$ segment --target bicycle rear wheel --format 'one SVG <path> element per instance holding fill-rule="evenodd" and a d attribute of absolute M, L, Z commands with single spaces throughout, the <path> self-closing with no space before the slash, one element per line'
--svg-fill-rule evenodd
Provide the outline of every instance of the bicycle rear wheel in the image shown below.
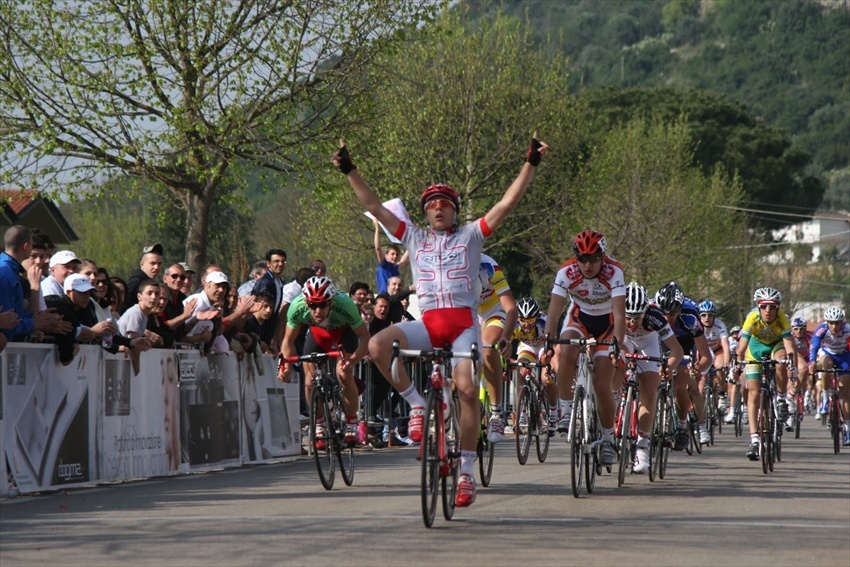
<path fill-rule="evenodd" d="M 341 474 L 344 482 L 347 486 L 352 486 L 354 479 L 354 448 L 349 446 L 345 443 L 344 434 L 347 420 L 343 408 L 341 391 L 337 390 L 334 395 L 335 398 L 333 406 L 334 439 L 334 450 L 340 469 Z"/>
<path fill-rule="evenodd" d="M 760 393 L 760 402 L 757 420 L 757 431 L 759 435 L 759 454 L 764 475 L 769 473 L 769 463 L 768 452 L 773 450 L 768 445 L 770 436 L 768 429 L 768 413 L 771 409 L 764 393 Z"/>
<path fill-rule="evenodd" d="M 446 446 L 449 474 L 442 477 L 442 506 L 444 518 L 448 520 L 452 520 L 455 506 L 459 476 L 460 456 L 460 433 L 457 394 L 453 392 L 450 407 L 450 414 L 446 428 Z"/>
<path fill-rule="evenodd" d="M 631 463 L 632 459 L 631 452 L 631 423 L 633 410 L 634 394 L 634 389 L 630 387 L 626 391 L 625 403 L 623 407 L 623 414 L 621 422 L 621 426 L 618 432 L 620 445 L 619 452 L 618 487 L 622 486 L 625 480 L 626 471 Z"/>
<path fill-rule="evenodd" d="M 517 411 L 518 418 L 514 427 L 517 457 L 520 465 L 526 464 L 533 433 L 534 417 L 532 414 L 533 406 L 531 400 L 531 392 L 528 385 L 524 385 L 518 398 Z"/>
<path fill-rule="evenodd" d="M 421 499 L 423 518 L 426 527 L 432 527 L 435 517 L 437 504 L 438 488 L 440 478 L 441 456 L 442 444 L 444 440 L 444 424 L 441 418 L 441 407 L 442 401 L 436 389 L 432 389 L 427 396 L 423 427 L 423 436 L 421 444 Z"/>
<path fill-rule="evenodd" d="M 747 410 L 743 403 L 742 395 L 740 389 L 736 389 L 735 400 L 735 410 L 734 429 L 736 437 L 741 437 L 743 434 L 743 412 Z"/>
<path fill-rule="evenodd" d="M 489 408 L 482 408 L 481 413 L 482 417 L 477 448 L 477 452 L 481 484 L 485 487 L 489 486 L 492 476 L 495 444 L 489 442 L 487 435 L 489 419 Z M 485 405 L 489 407 L 489 397 L 485 395 Z"/>
<path fill-rule="evenodd" d="M 717 401 L 716 397 L 713 391 L 713 386 L 706 385 L 709 390 L 707 392 L 705 410 L 706 426 L 708 427 L 710 439 L 709 446 L 713 446 L 715 441 L 715 428 L 718 421 L 717 416 L 718 416 Z"/>
<path fill-rule="evenodd" d="M 665 408 L 666 392 L 663 388 L 659 388 L 656 397 L 656 405 L 650 439 L 650 461 L 649 478 L 652 483 L 656 477 L 660 478 L 661 461 L 664 442 L 664 412 Z"/>
<path fill-rule="evenodd" d="M 550 441 L 548 425 L 549 425 L 548 416 L 548 399 L 544 390 L 538 390 L 537 415 L 537 424 L 536 449 L 538 461 L 542 463 L 546 460 L 548 453 Z"/>
<path fill-rule="evenodd" d="M 324 397 L 320 386 L 313 386 L 311 394 L 310 443 L 321 484 L 327 490 L 331 490 L 334 484 L 335 464 L 333 449 L 335 436 L 331 419 L 332 411 L 328 402 Z M 324 440 L 317 439 L 316 429 L 321 415 L 324 419 Z"/>
<path fill-rule="evenodd" d="M 568 436 L 570 444 L 571 462 L 571 482 L 572 492 L 575 498 L 578 498 L 581 490 L 583 470 L 585 463 L 585 459 L 590 455 L 586 455 L 584 449 L 584 428 L 583 409 L 585 402 L 585 391 L 582 386 L 576 385 L 570 424 L 570 429 Z"/>

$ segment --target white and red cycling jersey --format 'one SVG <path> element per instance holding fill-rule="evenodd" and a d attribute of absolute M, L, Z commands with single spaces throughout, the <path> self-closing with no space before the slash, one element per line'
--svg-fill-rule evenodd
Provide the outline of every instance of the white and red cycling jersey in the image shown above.
<path fill-rule="evenodd" d="M 567 312 L 572 312 L 575 306 L 582 312 L 589 315 L 605 315 L 612 312 L 612 297 L 626 296 L 626 288 L 623 271 L 619 263 L 611 257 L 604 255 L 600 272 L 596 278 L 587 279 L 582 274 L 574 257 L 563 264 L 556 276 L 554 285 L 551 293 L 565 298 L 569 296 L 572 301 Z"/>
<path fill-rule="evenodd" d="M 430 309 L 449 308 L 469 308 L 477 312 L 482 287 L 479 276 L 483 244 L 492 233 L 483 217 L 454 231 L 441 231 L 427 230 L 401 222 L 394 236 L 399 239 L 410 252 L 410 262 L 420 311 L 424 313 Z"/>
<path fill-rule="evenodd" d="M 703 323 L 704 331 L 704 335 L 710 349 L 715 352 L 722 349 L 722 344 L 721 339 L 725 336 L 728 340 L 728 333 L 726 325 L 719 318 L 715 317 L 713 325 L 708 326 Z"/>

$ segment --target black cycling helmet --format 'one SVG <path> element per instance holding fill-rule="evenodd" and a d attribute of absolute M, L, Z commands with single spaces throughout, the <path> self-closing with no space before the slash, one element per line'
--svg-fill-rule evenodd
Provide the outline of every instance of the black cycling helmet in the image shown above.
<path fill-rule="evenodd" d="M 517 303 L 517 308 L 519 317 L 525 319 L 537 318 L 540 314 L 540 307 L 538 303 L 534 298 L 528 297 L 523 297 Z"/>
<path fill-rule="evenodd" d="M 685 296 L 683 291 L 675 281 L 671 281 L 660 288 L 656 294 L 655 299 L 656 304 L 662 312 L 669 313 L 680 310 L 684 304 Z"/>

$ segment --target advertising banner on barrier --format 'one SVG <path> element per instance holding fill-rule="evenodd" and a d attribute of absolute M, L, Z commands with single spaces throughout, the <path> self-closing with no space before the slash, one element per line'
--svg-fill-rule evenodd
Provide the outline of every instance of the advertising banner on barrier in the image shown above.
<path fill-rule="evenodd" d="M 94 423 L 97 386 L 91 378 L 101 374 L 100 347 L 82 346 L 70 366 L 59 365 L 53 345 L 11 344 L 4 351 L 5 368 L 4 417 L 4 455 L 21 493 L 36 492 L 61 486 L 86 484 L 99 480 Z"/>
<path fill-rule="evenodd" d="M 139 374 L 134 376 L 130 359 L 123 354 L 104 353 L 101 394 L 98 430 L 102 432 L 100 450 L 102 480 L 119 480 L 160 476 L 178 472 L 180 461 L 178 371 L 177 357 L 174 351 L 152 350 L 140 354 Z"/>
<path fill-rule="evenodd" d="M 235 355 L 230 353 L 202 357 L 199 351 L 177 351 L 179 363 L 181 407 L 181 442 L 184 470 L 200 471 L 238 464 L 240 456 L 239 401 L 240 389 Z"/>
<path fill-rule="evenodd" d="M 300 456 L 301 439 L 299 411 L 299 385 L 279 382 L 277 378 L 277 368 L 271 355 L 259 358 L 260 368 L 252 357 L 246 357 L 238 363 L 242 387 L 241 398 L 243 426 L 242 461 L 251 463 L 277 459 L 289 456 Z"/>

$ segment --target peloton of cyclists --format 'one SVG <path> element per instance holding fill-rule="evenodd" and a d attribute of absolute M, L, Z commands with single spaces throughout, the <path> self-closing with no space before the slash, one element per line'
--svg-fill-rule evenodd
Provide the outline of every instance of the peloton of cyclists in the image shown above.
<path fill-rule="evenodd" d="M 644 287 L 632 281 L 627 287 L 625 308 L 626 330 L 623 347 L 626 352 L 637 353 L 652 357 L 661 357 L 660 341 L 669 349 L 667 365 L 668 374 L 680 364 L 683 356 L 683 351 L 664 315 L 656 305 L 650 305 L 649 297 Z M 659 363 L 645 360 L 637 360 L 636 365 L 640 389 L 638 426 L 639 434 L 632 471 L 636 473 L 643 473 L 649 470 L 650 463 L 649 446 L 654 416 L 657 391 L 661 379 Z M 624 365 L 618 371 L 619 376 L 624 377 Z"/>
<path fill-rule="evenodd" d="M 789 359 L 795 364 L 796 351 L 791 335 L 791 326 L 785 313 L 780 310 L 781 296 L 779 291 L 771 287 L 763 287 L 756 290 L 753 297 L 757 307 L 748 314 L 742 327 L 741 336 L 737 346 L 737 360 L 756 361 L 764 356 L 781 361 Z M 789 410 L 786 397 L 788 377 L 788 368 L 784 363 L 776 366 L 776 388 L 777 392 L 776 409 L 778 420 L 783 424 L 788 418 Z M 750 447 L 746 455 L 751 461 L 759 460 L 759 446 L 757 428 L 758 395 L 747 395 L 747 402 L 750 436 Z M 747 390 L 758 391 L 761 370 L 758 365 L 746 365 L 745 381 L 741 385 Z"/>
<path fill-rule="evenodd" d="M 838 381 L 840 404 L 844 420 L 843 445 L 850 445 L 850 325 L 845 320 L 845 314 L 843 310 L 835 305 L 826 309 L 824 313 L 825 322 L 818 326 L 814 332 L 809 357 L 809 370 L 814 374 L 817 367 L 826 369 L 833 368 L 840 369 L 845 372 L 839 374 Z M 829 387 L 825 373 L 820 373 L 821 386 L 824 393 Z"/>
<path fill-rule="evenodd" d="M 547 336 L 565 339 L 594 338 L 598 340 L 610 340 L 614 338 L 622 345 L 625 333 L 625 303 L 626 287 L 622 268 L 618 262 L 606 254 L 606 241 L 602 234 L 593 230 L 584 230 L 574 237 L 572 247 L 575 256 L 566 262 L 557 273 L 552 291 L 547 315 L 546 332 Z M 594 347 L 593 385 L 597 400 L 597 406 L 602 436 L 600 459 L 602 465 L 609 466 L 619 462 L 614 433 L 616 407 L 611 386 L 616 362 L 614 348 L 604 345 Z M 574 385 L 579 348 L 575 345 L 559 345 L 557 368 L 560 412 L 562 416 L 557 428 L 560 433 L 569 431 L 572 406 L 572 390 Z M 570 296 L 570 304 L 563 325 L 558 333 L 557 325 L 566 305 L 566 297 Z M 546 353 L 548 358 L 553 357 L 553 350 Z"/>

